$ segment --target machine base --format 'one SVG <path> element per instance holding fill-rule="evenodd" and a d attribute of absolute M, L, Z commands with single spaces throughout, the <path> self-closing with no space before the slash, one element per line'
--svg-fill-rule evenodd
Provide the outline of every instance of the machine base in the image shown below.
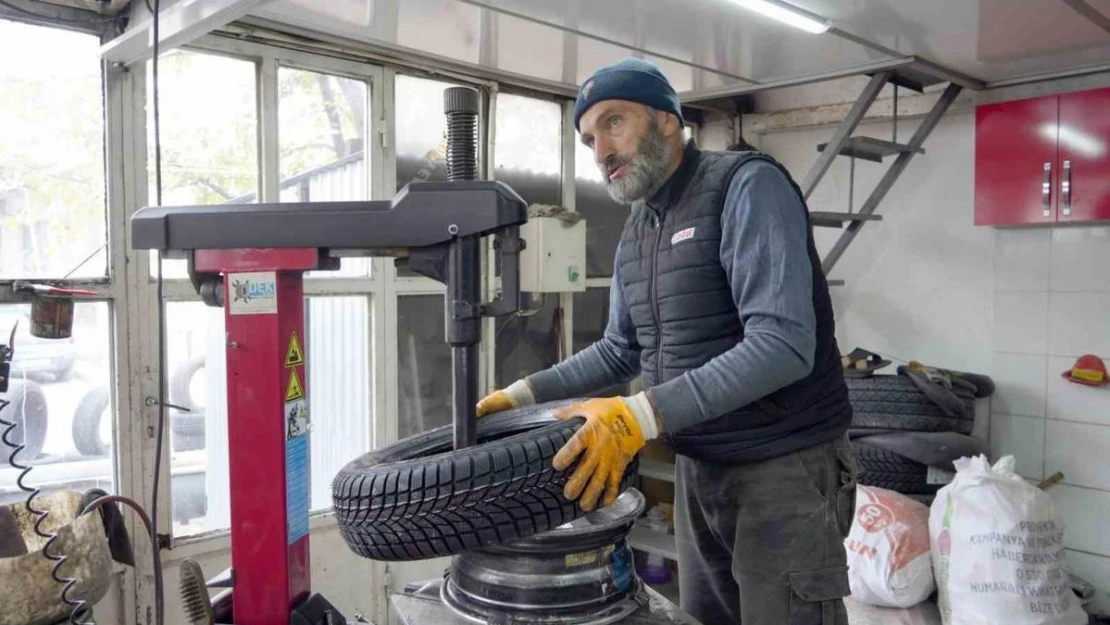
<path fill-rule="evenodd" d="M 402 592 L 391 596 L 391 604 L 405 625 L 473 625 L 474 621 L 467 620 L 458 615 L 442 602 L 441 597 L 443 578 L 409 584 Z M 622 625 L 703 625 L 650 587 L 644 585 L 634 600 L 641 606 L 618 623 Z M 515 625 L 509 623 L 496 625 Z"/>

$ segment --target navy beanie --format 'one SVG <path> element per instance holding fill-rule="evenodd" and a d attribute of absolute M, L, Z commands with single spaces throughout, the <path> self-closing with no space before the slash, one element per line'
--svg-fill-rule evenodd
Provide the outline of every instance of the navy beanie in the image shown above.
<path fill-rule="evenodd" d="M 598 102 L 605 100 L 617 99 L 637 102 L 661 111 L 672 113 L 677 117 L 681 125 L 685 124 L 677 94 L 663 73 L 656 65 L 644 60 L 630 57 L 612 65 L 600 68 L 580 87 L 575 104 L 574 117 L 575 128 L 579 130 L 579 119 L 592 106 Z"/>

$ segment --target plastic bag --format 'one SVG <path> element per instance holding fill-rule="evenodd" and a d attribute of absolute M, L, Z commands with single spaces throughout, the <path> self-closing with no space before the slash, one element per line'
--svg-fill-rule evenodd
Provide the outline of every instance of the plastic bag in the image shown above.
<path fill-rule="evenodd" d="M 954 461 L 957 473 L 953 482 L 940 490 L 931 508 L 929 525 L 933 560 L 939 593 L 939 608 L 945 625 L 985 624 L 1028 625 L 1085 625 L 1088 620 L 1070 586 L 1063 541 L 1064 526 L 1051 497 L 1013 472 L 1014 458 L 1006 455 L 992 467 L 984 455 Z"/>
<path fill-rule="evenodd" d="M 850 597 L 845 597 L 844 602 L 850 625 L 943 625 L 935 603 L 922 603 L 912 607 L 903 609 L 897 608 L 885 608 L 868 605 Z"/>
<path fill-rule="evenodd" d="M 930 596 L 936 588 L 931 559 L 929 539 L 929 507 L 893 491 L 880 488 L 860 485 L 857 489 L 855 516 L 845 546 L 848 553 L 849 579 L 852 597 L 856 601 L 872 605 L 893 608 L 906 608 L 919 604 Z"/>

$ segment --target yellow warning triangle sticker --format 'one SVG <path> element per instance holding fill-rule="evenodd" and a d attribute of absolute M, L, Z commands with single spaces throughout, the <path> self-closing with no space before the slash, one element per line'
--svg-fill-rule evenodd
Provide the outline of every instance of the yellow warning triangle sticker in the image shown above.
<path fill-rule="evenodd" d="M 304 364 L 304 358 L 302 349 L 295 331 L 291 335 L 287 351 L 284 362 L 284 367 L 291 367 Z"/>
<path fill-rule="evenodd" d="M 285 397 L 286 402 L 304 398 L 304 392 L 295 369 L 291 369 Z"/>

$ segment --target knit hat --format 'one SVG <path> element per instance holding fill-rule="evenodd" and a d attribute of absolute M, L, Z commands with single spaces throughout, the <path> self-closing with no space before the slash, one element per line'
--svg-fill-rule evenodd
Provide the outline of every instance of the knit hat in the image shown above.
<path fill-rule="evenodd" d="M 641 59 L 630 57 L 611 65 L 600 68 L 581 86 L 575 103 L 574 120 L 575 128 L 579 130 L 579 119 L 592 106 L 600 101 L 615 99 L 638 102 L 658 110 L 674 114 L 683 127 L 685 123 L 677 94 L 662 71 L 654 64 Z"/>

